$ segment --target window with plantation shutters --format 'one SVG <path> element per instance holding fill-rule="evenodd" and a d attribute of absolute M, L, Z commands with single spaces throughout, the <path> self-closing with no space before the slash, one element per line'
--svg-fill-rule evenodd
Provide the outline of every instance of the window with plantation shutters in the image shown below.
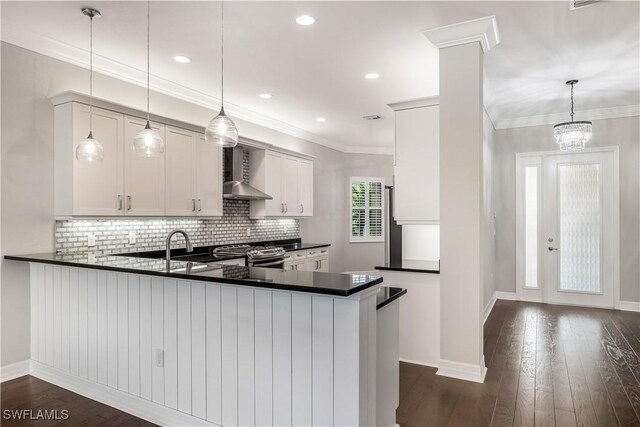
<path fill-rule="evenodd" d="M 350 177 L 351 208 L 350 212 L 351 226 L 350 242 L 380 242 L 384 241 L 384 181 L 382 178 L 366 177 Z"/>

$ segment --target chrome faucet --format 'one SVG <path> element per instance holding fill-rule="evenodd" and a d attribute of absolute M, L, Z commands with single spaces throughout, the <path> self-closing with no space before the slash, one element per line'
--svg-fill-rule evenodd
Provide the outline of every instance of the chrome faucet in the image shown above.
<path fill-rule="evenodd" d="M 169 233 L 169 234 L 166 240 L 166 268 L 168 273 L 170 270 L 171 242 L 172 237 L 176 234 L 181 234 L 184 236 L 186 243 L 186 252 L 193 252 L 193 247 L 190 241 L 189 237 L 185 231 L 177 229 Z"/>

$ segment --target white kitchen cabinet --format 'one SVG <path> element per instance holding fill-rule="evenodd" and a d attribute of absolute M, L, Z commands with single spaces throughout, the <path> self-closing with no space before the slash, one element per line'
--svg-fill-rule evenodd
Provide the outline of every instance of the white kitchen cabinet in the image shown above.
<path fill-rule="evenodd" d="M 439 224 L 440 195 L 439 162 L 440 143 L 439 128 L 439 98 L 428 98 L 420 102 L 414 101 L 408 103 L 391 105 L 395 110 L 396 130 L 394 179 L 394 219 L 400 224 Z"/>
<path fill-rule="evenodd" d="M 87 137 L 89 130 L 89 106 L 77 103 L 67 103 L 56 108 L 54 132 L 54 156 L 55 216 L 123 216 L 123 137 L 124 115 L 98 108 L 93 108 L 93 135 L 104 147 L 104 160 L 100 162 L 80 162 L 75 157 L 75 150 L 80 141 Z"/>
<path fill-rule="evenodd" d="M 166 216 L 189 216 L 196 215 L 197 211 L 196 180 L 196 134 L 190 131 L 167 126 L 165 134 L 165 186 Z"/>
<path fill-rule="evenodd" d="M 133 140 L 137 133 L 144 129 L 147 121 L 135 117 L 125 116 L 124 133 L 124 157 L 125 167 L 124 171 L 125 205 L 125 216 L 163 216 L 165 212 L 165 154 L 154 157 L 140 157 L 133 148 Z M 157 123 L 151 123 L 152 128 L 164 137 L 165 125 Z"/>
<path fill-rule="evenodd" d="M 281 217 L 308 217 L 313 215 L 313 162 L 310 160 L 268 150 L 253 150 L 251 154 L 251 165 L 250 184 L 256 188 L 271 196 L 273 200 L 265 200 L 251 201 L 250 218 Z"/>
<path fill-rule="evenodd" d="M 214 144 L 207 143 L 203 135 L 197 135 L 196 140 L 196 200 L 197 204 L 196 208 L 198 216 L 223 216 L 222 171 L 222 149 Z"/>

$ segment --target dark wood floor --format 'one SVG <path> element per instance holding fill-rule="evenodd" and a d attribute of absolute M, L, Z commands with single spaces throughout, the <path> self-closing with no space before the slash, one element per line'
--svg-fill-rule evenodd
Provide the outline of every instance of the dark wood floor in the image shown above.
<path fill-rule="evenodd" d="M 498 301 L 485 325 L 485 357 L 488 370 L 485 384 L 479 384 L 436 376 L 433 368 L 401 363 L 400 376 L 400 406 L 397 412 L 397 422 L 404 426 L 591 426 L 640 426 L 640 314 L 636 313 L 502 301 Z M 111 426 L 137 426 L 149 424 L 135 417 L 30 376 L 2 383 L 1 409 L 69 410 L 69 418 L 64 425 Z M 27 425 L 47 426 L 57 423 L 49 421 L 21 422 L 1 419 L 2 426 Z"/>
<path fill-rule="evenodd" d="M 400 377 L 400 406 L 397 412 L 397 420 L 400 425 L 414 426 L 640 426 L 640 313 L 502 301 L 498 301 L 484 327 L 485 359 L 488 370 L 484 385 L 435 376 L 436 369 L 401 362 Z"/>
<path fill-rule="evenodd" d="M 8 426 L 35 426 L 42 427 L 55 425 L 84 426 L 125 426 L 130 427 L 154 425 L 111 407 L 79 395 L 31 376 L 24 376 L 13 380 L 2 383 L 0 388 L 2 416 L 0 423 L 3 427 Z M 6 418 L 7 410 L 11 411 L 32 409 L 31 417 L 37 417 L 39 410 L 45 411 L 57 411 L 58 417 L 63 417 L 63 410 L 68 411 L 68 420 L 18 420 Z"/>

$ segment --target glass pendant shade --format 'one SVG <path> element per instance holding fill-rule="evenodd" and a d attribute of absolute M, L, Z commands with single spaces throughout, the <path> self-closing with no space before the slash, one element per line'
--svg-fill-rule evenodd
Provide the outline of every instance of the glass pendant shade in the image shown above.
<path fill-rule="evenodd" d="M 88 137 L 80 142 L 76 148 L 75 154 L 77 160 L 82 161 L 92 162 L 96 161 L 99 162 L 103 161 L 104 157 L 104 149 L 102 144 L 98 140 L 94 139 L 92 133 L 89 133 Z"/>
<path fill-rule="evenodd" d="M 235 147 L 238 143 L 238 132 L 235 124 L 225 113 L 222 107 L 219 114 L 210 121 L 205 133 L 205 138 L 207 142 L 215 144 L 221 147 Z"/>
<path fill-rule="evenodd" d="M 554 137 L 561 151 L 574 151 L 583 150 L 590 139 L 592 132 L 592 123 L 589 121 L 575 121 L 573 122 L 566 122 L 554 126 Z"/>
<path fill-rule="evenodd" d="M 137 154 L 142 157 L 156 157 L 162 155 L 164 152 L 164 141 L 157 131 L 151 128 L 151 124 L 147 121 L 146 127 L 134 137 L 134 149 Z"/>

